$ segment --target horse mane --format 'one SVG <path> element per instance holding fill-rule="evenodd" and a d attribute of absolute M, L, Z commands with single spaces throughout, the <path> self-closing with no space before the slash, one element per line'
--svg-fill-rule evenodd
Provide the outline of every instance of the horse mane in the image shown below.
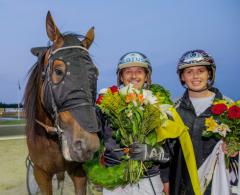
<path fill-rule="evenodd" d="M 72 32 L 65 32 L 61 34 L 64 36 L 72 36 L 80 39 L 81 38 L 82 39 L 87 38 L 83 35 Z"/>
<path fill-rule="evenodd" d="M 24 104 L 24 108 L 26 119 L 26 135 L 29 140 L 34 141 L 34 137 L 35 132 L 34 131 L 35 119 L 37 118 L 37 114 L 39 114 L 39 111 L 44 111 L 41 103 L 41 99 L 40 95 L 42 82 L 42 74 L 44 67 L 43 63 L 45 54 L 43 54 L 43 55 L 39 57 L 37 61 L 31 68 L 28 72 L 27 76 L 29 77 L 26 86 L 23 98 Z"/>

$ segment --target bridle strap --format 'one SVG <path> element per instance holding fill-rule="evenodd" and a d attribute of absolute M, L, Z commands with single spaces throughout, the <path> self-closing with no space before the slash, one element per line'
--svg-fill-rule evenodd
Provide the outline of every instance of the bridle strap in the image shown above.
<path fill-rule="evenodd" d="M 60 126 L 56 125 L 54 126 L 56 127 L 54 127 L 47 125 L 40 121 L 36 119 L 34 120 L 45 129 L 48 134 L 54 134 L 56 133 L 60 139 L 61 135 L 62 137 L 63 131 L 63 130 Z M 61 144 L 61 140 L 59 140 L 60 142 Z"/>
<path fill-rule="evenodd" d="M 65 46 L 67 47 L 62 47 L 50 52 L 50 54 L 48 58 L 49 59 L 55 54 L 60 51 L 68 49 L 75 49 L 73 48 L 81 49 L 87 52 L 88 52 L 88 49 L 84 48 L 86 47 L 80 46 Z"/>

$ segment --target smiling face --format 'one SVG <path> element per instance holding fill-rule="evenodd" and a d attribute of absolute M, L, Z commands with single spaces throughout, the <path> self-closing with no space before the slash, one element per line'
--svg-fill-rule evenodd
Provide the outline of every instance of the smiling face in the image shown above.
<path fill-rule="evenodd" d="M 133 83 L 135 88 L 138 89 L 139 89 L 143 88 L 144 84 L 147 80 L 147 74 L 145 68 L 141 67 L 127 67 L 129 68 L 124 68 L 121 72 L 121 78 L 120 76 L 122 83 L 123 81 L 124 86 L 129 85 L 127 84 Z"/>
<path fill-rule="evenodd" d="M 195 91 L 200 91 L 205 89 L 207 90 L 208 81 L 209 77 L 209 71 L 206 66 L 195 66 L 193 67 L 185 68 L 182 73 L 181 75 L 181 79 L 186 85 L 190 90 Z"/>

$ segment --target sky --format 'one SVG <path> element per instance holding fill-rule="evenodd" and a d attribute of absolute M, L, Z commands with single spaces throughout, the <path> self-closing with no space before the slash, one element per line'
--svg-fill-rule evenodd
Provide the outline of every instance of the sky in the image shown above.
<path fill-rule="evenodd" d="M 203 49 L 214 57 L 217 69 L 215 86 L 219 88 L 223 94 L 235 100 L 240 99 L 239 77 L 240 69 L 240 0 L 131 0 L 114 1 L 110 0 L 50 0 L 43 0 L 39 1 L 29 0 L 0 0 L 0 54 L 1 58 L 0 69 L 0 102 L 9 103 L 15 103 L 21 101 L 27 79 L 27 72 L 36 61 L 36 57 L 31 54 L 30 48 L 40 46 L 46 46 L 49 40 L 46 33 L 45 22 L 47 11 L 50 10 L 56 24 L 61 32 L 72 32 L 85 35 L 89 28 L 95 26 L 95 40 L 89 51 L 100 73 L 98 80 L 98 91 L 102 88 L 116 84 L 116 67 L 121 56 L 130 51 L 139 51 L 143 53 L 150 59 L 153 69 L 152 79 L 154 83 L 159 83 L 171 92 L 173 100 L 184 92 L 184 88 L 180 84 L 176 70 L 177 63 L 182 54 L 193 49 Z M 17 83 L 20 83 L 20 91 Z"/>

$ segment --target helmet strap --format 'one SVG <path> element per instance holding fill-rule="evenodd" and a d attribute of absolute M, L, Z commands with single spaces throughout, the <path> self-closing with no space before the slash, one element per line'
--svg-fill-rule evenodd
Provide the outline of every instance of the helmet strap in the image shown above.
<path fill-rule="evenodd" d="M 190 91 L 191 91 L 199 93 L 209 89 L 211 87 L 208 86 L 204 88 L 199 90 L 194 90 L 190 88 L 186 88 Z"/>

